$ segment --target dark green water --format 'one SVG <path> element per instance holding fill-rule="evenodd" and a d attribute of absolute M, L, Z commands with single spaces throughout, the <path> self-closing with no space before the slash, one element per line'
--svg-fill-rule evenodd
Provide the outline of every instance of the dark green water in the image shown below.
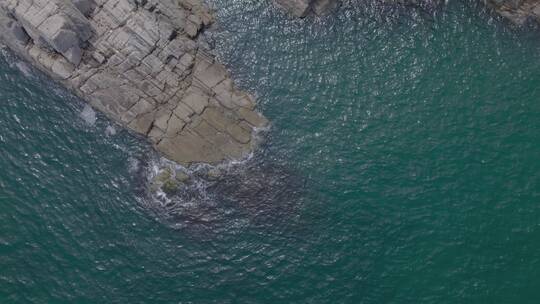
<path fill-rule="evenodd" d="M 24 76 L 11 55 L 2 56 L 0 67 L 0 303 L 469 303 L 537 303 L 540 277 L 540 34 L 511 28 L 474 5 L 455 1 L 434 16 L 417 10 L 383 7 L 372 1 L 348 3 L 334 15 L 321 19 L 289 20 L 263 1 L 215 0 L 219 26 L 208 38 L 243 87 L 257 94 L 261 108 L 274 124 L 261 151 L 250 162 L 232 167 L 228 181 L 195 186 L 189 193 L 166 204 L 143 194 L 145 171 L 157 161 L 147 145 L 123 131 L 111 137 L 104 134 L 109 123 L 102 117 L 91 127 L 78 116 L 84 104 L 39 76 Z"/>

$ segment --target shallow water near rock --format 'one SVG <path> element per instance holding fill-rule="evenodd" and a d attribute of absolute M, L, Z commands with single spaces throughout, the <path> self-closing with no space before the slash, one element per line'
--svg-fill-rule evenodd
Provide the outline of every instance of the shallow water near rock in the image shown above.
<path fill-rule="evenodd" d="M 374 1 L 349 1 L 335 13 L 323 18 L 290 19 L 264 1 L 215 0 L 218 25 L 206 37 L 241 86 L 257 95 L 260 108 L 273 124 L 257 154 L 247 162 L 226 167 L 218 178 L 210 179 L 201 171 L 175 196 L 159 198 L 147 191 L 149 172 L 161 160 L 143 140 L 117 128 L 116 135 L 106 131 L 111 123 L 98 113 L 95 125 L 89 125 L 80 116 L 85 104 L 5 52 L 0 62 L 0 303 L 103 302 L 208 303 L 534 303 L 538 296 L 540 257 L 540 35 L 532 30 L 517 30 L 470 2 L 450 1 L 448 6 L 438 11 L 382 5 Z"/>

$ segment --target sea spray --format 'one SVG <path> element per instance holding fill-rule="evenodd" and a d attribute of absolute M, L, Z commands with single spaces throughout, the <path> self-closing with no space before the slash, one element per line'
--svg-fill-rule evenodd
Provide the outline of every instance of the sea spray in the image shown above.
<path fill-rule="evenodd" d="M 80 116 L 87 124 L 91 126 L 95 125 L 97 119 L 96 114 L 96 113 L 90 105 L 85 105 L 83 109 L 80 114 Z"/>

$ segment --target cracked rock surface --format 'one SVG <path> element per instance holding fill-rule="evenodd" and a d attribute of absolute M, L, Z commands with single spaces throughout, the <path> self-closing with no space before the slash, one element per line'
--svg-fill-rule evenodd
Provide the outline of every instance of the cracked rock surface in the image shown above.
<path fill-rule="evenodd" d="M 218 163 L 225 160 L 241 158 L 250 153 L 254 147 L 253 135 L 256 129 L 266 126 L 269 122 L 255 110 L 254 98 L 236 88 L 224 66 L 215 60 L 197 41 L 198 34 L 213 22 L 213 16 L 201 0 L 0 0 L 0 37 L 9 48 L 64 85 L 109 117 L 135 132 L 147 136 L 156 149 L 172 160 L 185 165 L 197 162 Z"/>

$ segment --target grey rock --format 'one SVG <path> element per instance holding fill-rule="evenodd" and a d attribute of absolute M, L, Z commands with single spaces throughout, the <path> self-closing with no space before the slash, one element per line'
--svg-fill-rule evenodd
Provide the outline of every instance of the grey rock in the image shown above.
<path fill-rule="evenodd" d="M 540 24 L 540 1 L 536 0 L 486 0 L 486 4 L 492 8 L 500 15 L 504 17 L 513 23 L 517 25 L 523 25 L 530 21 L 535 23 Z"/>
<path fill-rule="evenodd" d="M 2 29 L 0 32 L 0 38 L 12 48 L 21 48 L 27 45 L 30 40 L 30 36 L 29 36 L 21 25 L 10 17 L 8 15 L 5 11 L 0 11 L 0 28 Z"/>
<path fill-rule="evenodd" d="M 178 182 L 183 183 L 184 183 L 190 180 L 190 176 L 188 174 L 181 170 L 176 170 L 175 174 L 175 178 Z"/>
<path fill-rule="evenodd" d="M 173 170 L 168 166 L 161 168 L 161 170 L 152 180 L 150 185 L 150 189 L 155 192 L 161 189 L 166 195 L 173 195 L 180 190 L 181 185 L 181 181 L 176 178 L 175 174 L 173 174 Z"/>
<path fill-rule="evenodd" d="M 35 43 L 53 49 L 64 56 L 69 61 L 75 65 L 79 64 L 81 57 L 81 45 L 90 38 L 92 34 L 90 23 L 86 18 L 70 1 L 60 0 L 2 0 L 0 6 L 4 12 L 12 14 L 14 18 L 25 30 Z"/>
<path fill-rule="evenodd" d="M 72 0 L 73 5 L 85 16 L 89 16 L 94 10 L 96 7 L 96 3 L 92 0 Z"/>
<path fill-rule="evenodd" d="M 185 165 L 197 162 L 216 164 L 226 160 L 240 158 L 251 153 L 256 144 L 251 139 L 257 128 L 269 122 L 254 110 L 255 103 L 252 97 L 236 88 L 224 66 L 215 60 L 197 40 L 199 33 L 213 22 L 213 17 L 205 4 L 200 0 L 0 0 L 0 38 L 20 56 L 70 89 L 89 103 L 93 107 L 130 130 L 148 137 L 156 149 L 172 160 Z"/>
<path fill-rule="evenodd" d="M 177 180 L 170 179 L 166 181 L 161 185 L 161 190 L 168 196 L 176 194 L 180 189 L 181 185 Z"/>

